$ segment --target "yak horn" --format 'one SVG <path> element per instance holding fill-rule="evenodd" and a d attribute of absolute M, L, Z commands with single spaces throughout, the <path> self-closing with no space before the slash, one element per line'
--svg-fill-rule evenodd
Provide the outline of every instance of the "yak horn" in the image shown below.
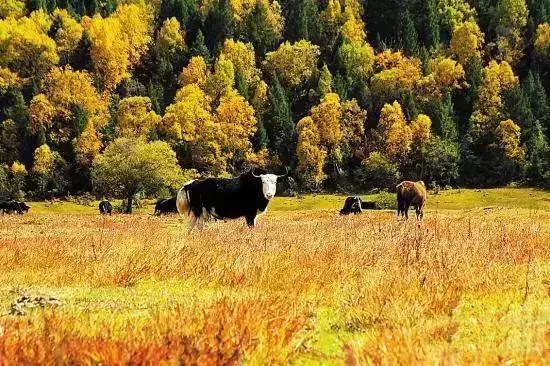
<path fill-rule="evenodd" d="M 261 178 L 261 175 L 256 175 L 254 172 L 255 169 L 252 169 L 251 171 L 252 175 L 256 178 Z"/>

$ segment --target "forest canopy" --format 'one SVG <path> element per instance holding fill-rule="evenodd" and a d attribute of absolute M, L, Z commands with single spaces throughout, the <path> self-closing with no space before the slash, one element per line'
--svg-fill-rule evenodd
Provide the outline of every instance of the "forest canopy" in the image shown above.
<path fill-rule="evenodd" d="M 3 0 L 0 5 L 0 197 L 32 196 L 38 198 L 99 191 L 96 183 L 114 179 L 100 176 L 108 158 L 116 162 L 115 151 L 128 154 L 145 146 L 162 146 L 162 156 L 169 156 L 180 171 L 170 171 L 170 176 L 230 176 L 256 165 L 280 171 L 287 167 L 303 190 L 389 188 L 400 179 L 422 179 L 430 185 L 493 186 L 514 183 L 550 187 L 550 0 L 26 0 Z M 161 163 L 151 164 L 156 176 L 164 169 Z M 108 174 L 118 174 L 114 165 Z"/>

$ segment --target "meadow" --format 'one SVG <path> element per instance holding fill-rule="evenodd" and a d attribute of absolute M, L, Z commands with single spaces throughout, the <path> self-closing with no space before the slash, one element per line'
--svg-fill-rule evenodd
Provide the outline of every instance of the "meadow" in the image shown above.
<path fill-rule="evenodd" d="M 398 220 L 392 210 L 368 211 L 362 215 L 343 217 L 336 214 L 343 202 L 343 196 L 323 195 L 275 199 L 254 230 L 246 227 L 243 220 L 210 224 L 205 230 L 189 232 L 181 217 L 152 217 L 150 204 L 132 215 L 99 216 L 95 204 L 86 206 L 73 203 L 31 203 L 31 212 L 24 216 L 0 216 L 0 364 L 182 364 L 197 365 L 230 364 L 360 365 L 369 364 L 543 364 L 550 360 L 550 193 L 538 190 L 509 188 L 489 190 L 451 190 L 429 197 L 424 221 Z M 22 316 L 10 313 L 11 304 L 23 295 L 59 299 L 60 306 L 26 307 Z"/>

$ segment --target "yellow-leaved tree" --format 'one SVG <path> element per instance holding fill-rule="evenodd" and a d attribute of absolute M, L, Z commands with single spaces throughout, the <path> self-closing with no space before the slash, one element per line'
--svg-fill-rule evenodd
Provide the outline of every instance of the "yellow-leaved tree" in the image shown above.
<path fill-rule="evenodd" d="M 284 85 L 290 87 L 298 87 L 304 83 L 308 82 L 317 73 L 317 62 L 319 55 L 319 47 L 306 40 L 302 40 L 292 44 L 288 42 L 282 43 L 277 50 L 270 52 L 266 55 L 265 67 L 268 72 L 276 74 Z"/>
<path fill-rule="evenodd" d="M 505 61 L 498 63 L 495 61 L 491 61 L 488 66 L 483 69 L 483 81 L 478 94 L 478 98 L 474 105 L 474 112 L 471 118 L 475 128 L 482 132 L 490 132 L 494 130 L 503 117 L 502 110 L 502 93 L 506 90 L 510 89 L 518 84 L 518 79 L 515 75 L 510 65 Z"/>
<path fill-rule="evenodd" d="M 400 104 L 396 101 L 392 104 L 385 104 L 381 111 L 378 127 L 380 134 L 382 138 L 386 156 L 395 161 L 399 161 L 407 156 L 411 149 L 412 141 L 412 133 L 411 129 L 407 123 Z"/>
<path fill-rule="evenodd" d="M 483 45 L 484 37 L 478 25 L 473 21 L 467 21 L 456 26 L 453 31 L 450 45 L 450 49 L 457 58 L 459 62 L 463 65 L 472 57 L 480 57 L 481 53 L 481 49 Z"/>
<path fill-rule="evenodd" d="M 208 79 L 210 78 L 210 72 L 206 63 L 202 56 L 193 56 L 190 60 L 187 66 L 182 71 L 179 77 L 179 81 L 182 87 L 191 84 L 197 84 L 200 88 L 204 88 Z"/>
<path fill-rule="evenodd" d="M 101 146 L 99 142 L 99 132 L 108 122 L 107 100 L 95 89 L 90 75 L 85 71 L 74 71 L 70 67 L 62 68 L 55 67 L 44 77 L 44 84 L 42 88 L 42 93 L 36 95 L 32 100 L 29 107 L 30 123 L 30 130 L 34 133 L 44 133 L 49 144 L 57 145 L 70 142 L 74 144 L 77 155 L 77 160 L 81 163 L 90 163 L 94 156 L 98 153 Z"/>
<path fill-rule="evenodd" d="M 152 19 L 147 7 L 143 5 L 131 4 L 127 5 L 120 5 L 115 12 L 105 19 L 96 14 L 92 19 L 84 18 L 82 22 L 88 33 L 91 43 L 90 52 L 93 65 L 95 70 L 101 77 L 103 86 L 106 90 L 112 90 L 125 78 L 129 75 L 129 70 L 139 62 L 141 57 L 146 51 L 151 40 L 151 25 Z"/>
<path fill-rule="evenodd" d="M 173 17 L 165 20 L 162 25 L 158 33 L 156 41 L 156 50 L 162 55 L 171 57 L 182 52 L 186 49 L 185 40 L 185 33 L 177 19 Z"/>
<path fill-rule="evenodd" d="M 503 152 L 505 157 L 510 160 L 517 163 L 521 163 L 525 158 L 525 151 L 521 145 L 520 139 L 521 133 L 521 128 L 511 120 L 509 119 L 501 122 L 495 131 L 496 135 L 499 145 Z"/>
<path fill-rule="evenodd" d="M 117 113 L 117 134 L 121 137 L 147 138 L 159 123 L 161 122 L 162 118 L 153 111 L 150 98 L 146 97 L 130 97 L 122 99 L 119 103 Z"/>
<path fill-rule="evenodd" d="M 57 8 L 52 15 L 54 21 L 54 25 L 58 28 L 55 32 L 54 38 L 57 45 L 57 50 L 60 56 L 67 60 L 68 58 L 78 46 L 83 34 L 83 26 L 75 20 L 66 10 Z"/>
<path fill-rule="evenodd" d="M 235 159 L 243 159 L 246 154 L 251 152 L 252 146 L 250 140 L 256 131 L 256 121 L 255 112 L 252 106 L 241 96 L 236 91 L 232 91 L 220 99 L 220 103 L 216 110 L 216 122 L 220 125 L 221 129 L 227 137 L 224 148 L 227 152 L 230 158 Z"/>
<path fill-rule="evenodd" d="M 54 154 L 46 143 L 37 148 L 34 152 L 34 162 L 32 170 L 38 174 L 40 191 L 42 195 L 45 193 L 48 179 L 51 174 L 54 167 Z"/>
<path fill-rule="evenodd" d="M 51 67 L 59 62 L 59 57 L 56 48 L 56 44 L 54 40 L 47 35 L 52 23 L 48 14 L 42 11 L 35 11 L 27 17 L 22 17 L 18 19 L 11 17 L 0 21 L 0 67 L 6 67 L 23 77 L 41 78 Z"/>
<path fill-rule="evenodd" d="M 400 52 L 392 52 L 388 49 L 377 56 L 377 65 L 381 70 L 372 77 L 371 84 L 371 90 L 375 96 L 377 96 L 380 102 L 385 102 L 397 99 L 406 91 L 413 90 L 422 78 L 422 74 L 421 63 L 419 59 L 406 57 Z"/>
<path fill-rule="evenodd" d="M 550 60 L 550 23 L 543 23 L 538 26 L 536 33 L 535 42 L 535 47 L 537 54 L 547 60 Z"/>
<path fill-rule="evenodd" d="M 318 129 L 315 123 L 311 117 L 305 117 L 297 123 L 298 140 L 296 150 L 297 160 L 298 158 L 297 173 L 301 183 L 305 186 L 313 189 L 318 188 L 326 176 L 323 171 L 326 157 L 326 152 L 320 146 L 320 137 Z"/>
<path fill-rule="evenodd" d="M 3 0 L 0 3 L 0 19 L 5 19 L 11 17 L 17 19 L 25 15 L 25 2 L 21 0 Z"/>
<path fill-rule="evenodd" d="M 240 41 L 235 41 L 232 39 L 226 39 L 224 43 L 221 55 L 223 55 L 224 59 L 231 61 L 235 69 L 235 72 L 240 72 L 249 86 L 254 86 L 260 81 L 260 72 L 256 65 L 254 49 L 253 45 L 250 43 L 244 43 Z"/>

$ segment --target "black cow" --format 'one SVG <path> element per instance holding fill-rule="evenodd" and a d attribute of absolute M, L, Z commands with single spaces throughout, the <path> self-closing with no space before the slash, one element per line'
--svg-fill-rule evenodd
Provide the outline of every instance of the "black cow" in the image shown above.
<path fill-rule="evenodd" d="M 347 197 L 343 207 L 340 211 L 340 215 L 359 214 L 365 210 L 370 209 L 376 209 L 376 205 L 375 202 L 366 201 L 362 201 L 361 197 L 355 196 L 350 196 L 352 197 Z"/>
<path fill-rule="evenodd" d="M 26 203 L 18 201 L 12 200 L 10 201 L 4 202 L 0 202 L 0 212 L 6 213 L 7 214 L 11 214 L 16 213 L 21 215 L 28 212 L 30 208 Z"/>
<path fill-rule="evenodd" d="M 178 192 L 176 203 L 179 213 L 190 217 L 190 228 L 192 229 L 198 222 L 201 228 L 203 223 L 212 219 L 236 219 L 244 216 L 249 227 L 255 226 L 256 216 L 265 212 L 270 201 L 275 195 L 277 180 L 285 175 L 267 174 L 263 169 L 252 169 L 232 179 L 218 178 L 209 178 L 202 180 L 196 180 L 186 183 Z"/>
<path fill-rule="evenodd" d="M 362 208 L 362 201 L 360 197 L 356 196 L 350 196 L 352 197 L 347 197 L 345 201 L 344 206 L 340 211 L 340 215 L 358 214 L 362 213 L 363 209 Z"/>
<path fill-rule="evenodd" d="M 156 205 L 155 208 L 154 215 L 159 216 L 160 216 L 164 214 L 179 213 L 178 212 L 176 204 L 176 197 L 171 198 L 167 199 L 162 199 L 158 200 Z"/>
<path fill-rule="evenodd" d="M 105 200 L 99 203 L 99 208 L 100 214 L 107 214 L 111 215 L 112 213 L 112 205 L 109 201 Z"/>

